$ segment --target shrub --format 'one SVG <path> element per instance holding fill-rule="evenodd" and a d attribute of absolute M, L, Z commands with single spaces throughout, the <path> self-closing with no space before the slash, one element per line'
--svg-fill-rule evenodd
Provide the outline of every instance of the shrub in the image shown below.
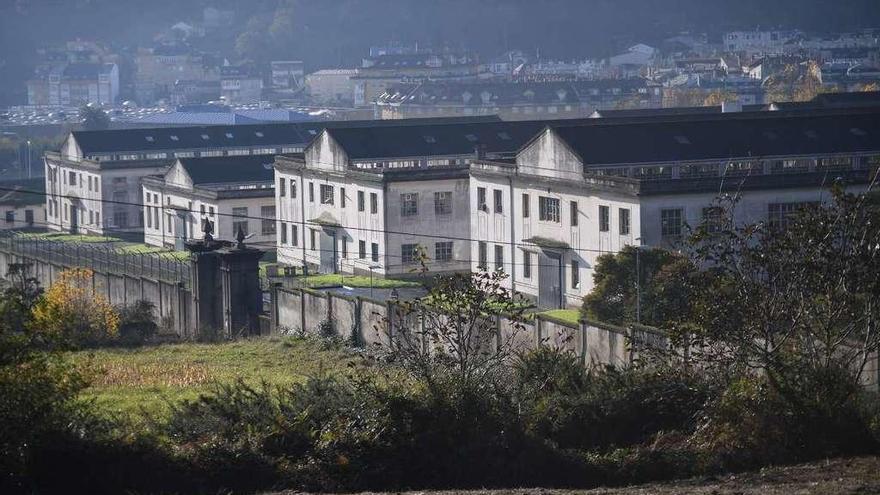
<path fill-rule="evenodd" d="M 726 470 L 752 468 L 770 464 L 789 463 L 843 455 L 858 455 L 877 451 L 878 441 L 871 431 L 871 415 L 867 398 L 857 394 L 841 407 L 830 409 L 815 406 L 797 407 L 797 402 L 783 396 L 762 377 L 744 376 L 733 382 L 709 404 L 699 428 L 694 436 L 693 445 L 702 452 L 709 467 Z"/>
<path fill-rule="evenodd" d="M 91 346 L 110 342 L 116 335 L 118 330 L 119 316 L 106 298 L 95 293 L 91 284 L 92 272 L 86 269 L 70 269 L 62 272 L 59 278 L 49 289 L 33 311 L 33 327 L 54 337 L 61 338 L 77 345 Z"/>
<path fill-rule="evenodd" d="M 118 341 L 124 345 L 141 345 L 151 340 L 157 334 L 158 326 L 155 321 L 154 311 L 155 305 L 149 301 L 141 300 L 131 305 L 117 308 L 119 319 Z"/>
<path fill-rule="evenodd" d="M 606 367 L 586 369 L 571 354 L 549 349 L 541 349 L 523 356 L 519 361 L 516 374 L 519 400 L 527 417 L 529 429 L 539 436 L 550 439 L 565 448 L 589 449 L 604 449 L 642 444 L 661 432 L 673 430 L 689 433 L 695 427 L 696 416 L 709 395 L 711 386 L 705 380 L 685 370 L 658 368 L 622 368 Z"/>

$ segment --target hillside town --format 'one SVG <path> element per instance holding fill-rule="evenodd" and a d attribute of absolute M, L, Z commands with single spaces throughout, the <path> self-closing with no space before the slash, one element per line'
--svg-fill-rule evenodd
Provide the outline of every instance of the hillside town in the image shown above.
<path fill-rule="evenodd" d="M 605 2 L 474 2 L 467 14 L 458 0 L 417 7 L 402 0 L 353 0 L 320 8 L 300 0 L 260 0 L 247 8 L 222 0 L 159 1 L 152 7 L 92 0 L 61 6 L 18 0 L 0 13 L 0 49 L 0 493 L 320 493 L 591 489 L 607 493 L 788 493 L 872 493 L 880 479 L 880 329 L 880 27 L 880 7 L 855 0 L 851 12 L 827 0 L 703 4 L 685 0 L 672 11 L 638 0 L 641 16 Z M 67 26 L 37 38 L 21 34 L 41 19 L 56 27 Z M 588 11 L 592 33 L 561 29 Z"/>

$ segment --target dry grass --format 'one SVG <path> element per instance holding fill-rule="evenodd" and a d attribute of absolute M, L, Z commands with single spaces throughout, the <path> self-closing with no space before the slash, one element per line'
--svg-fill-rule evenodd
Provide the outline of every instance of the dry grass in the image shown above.
<path fill-rule="evenodd" d="M 320 373 L 343 373 L 352 364 L 360 363 L 356 357 L 342 349 L 330 348 L 320 342 L 290 338 L 263 338 L 220 344 L 175 344 L 132 349 L 107 349 L 73 353 L 73 359 L 90 367 L 93 377 L 92 385 L 86 392 L 87 398 L 94 399 L 100 409 L 110 415 L 125 417 L 137 422 L 150 415 L 160 417 L 167 412 L 170 403 L 184 399 L 193 399 L 206 392 L 216 383 L 231 383 L 239 379 L 255 384 L 263 381 L 276 385 L 290 384 Z"/>

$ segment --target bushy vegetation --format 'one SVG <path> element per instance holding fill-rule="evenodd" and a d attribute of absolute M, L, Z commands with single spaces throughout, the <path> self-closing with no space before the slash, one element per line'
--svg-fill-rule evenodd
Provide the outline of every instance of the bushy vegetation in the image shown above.
<path fill-rule="evenodd" d="M 662 300 L 660 287 L 673 288 L 682 312 L 664 312 L 671 338 L 669 347 L 639 350 L 639 360 L 627 367 L 585 366 L 584 356 L 546 347 L 521 353 L 515 333 L 525 328 L 524 307 L 504 290 L 502 273 L 440 278 L 425 299 L 399 304 L 379 328 L 376 348 L 354 352 L 332 337 L 333 321 L 321 322 L 324 336 L 277 341 L 301 351 L 283 359 L 297 364 L 304 377 L 280 368 L 270 375 L 266 349 L 221 356 L 240 343 L 188 345 L 187 351 L 204 357 L 177 361 L 201 369 L 179 368 L 166 359 L 138 368 L 138 356 L 173 354 L 183 346 L 95 351 L 94 358 L 126 364 L 94 374 L 82 370 L 92 359 L 68 361 L 60 350 L 93 342 L 75 338 L 78 332 L 93 335 L 93 323 L 41 332 L 48 295 L 19 271 L 1 301 L 0 394 L 9 401 L 0 406 L 5 491 L 178 492 L 194 493 L 251 492 L 279 488 L 337 491 L 539 486 L 568 487 L 626 484 L 880 451 L 880 409 L 876 395 L 864 392 L 865 357 L 879 348 L 877 298 L 880 294 L 880 222 L 874 205 L 836 192 L 834 202 L 791 218 L 789 230 L 762 225 L 723 229 L 697 227 L 682 252 L 655 266 L 668 278 L 651 289 Z M 176 372 L 187 378 L 188 393 L 169 397 L 166 409 L 151 411 L 134 429 L 124 415 L 99 414 L 106 401 L 87 402 L 89 378 L 141 386 L 147 395 Z M 120 310 L 120 329 L 142 336 L 151 308 L 143 305 Z M 493 321 L 499 311 L 512 321 L 511 332 L 496 333 Z M 248 375 L 219 372 L 251 362 Z"/>

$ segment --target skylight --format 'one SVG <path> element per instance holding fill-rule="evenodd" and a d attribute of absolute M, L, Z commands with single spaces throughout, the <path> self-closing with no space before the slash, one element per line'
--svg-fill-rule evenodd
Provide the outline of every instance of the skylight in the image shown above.
<path fill-rule="evenodd" d="M 678 143 L 683 145 L 687 145 L 691 144 L 690 140 L 685 136 L 681 135 L 677 135 L 673 137 Z"/>
<path fill-rule="evenodd" d="M 779 137 L 778 136 L 775 132 L 771 131 L 767 130 L 769 131 L 764 131 L 763 134 L 768 140 L 775 140 Z"/>
<path fill-rule="evenodd" d="M 258 131 L 255 132 L 256 137 L 257 137 L 261 138 L 265 136 L 264 135 L 262 132 Z"/>
<path fill-rule="evenodd" d="M 206 134 L 202 134 L 201 137 L 204 140 L 209 140 L 209 136 Z"/>
<path fill-rule="evenodd" d="M 472 134 L 469 134 L 465 135 L 465 137 L 468 141 L 473 142 L 479 141 L 476 135 Z"/>
<path fill-rule="evenodd" d="M 151 143 L 154 142 L 154 137 L 152 136 L 145 136 L 146 141 Z"/>
<path fill-rule="evenodd" d="M 173 141 L 179 141 L 179 137 L 175 135 L 171 135 L 170 138 Z"/>
<path fill-rule="evenodd" d="M 803 133 L 809 138 L 812 139 L 816 139 L 818 138 L 818 134 L 813 130 L 808 130 Z"/>
<path fill-rule="evenodd" d="M 317 135 L 317 130 L 313 129 L 309 129 L 309 134 L 315 136 L 313 135 Z"/>
<path fill-rule="evenodd" d="M 505 140 L 511 140 L 511 139 L 510 135 L 506 132 L 500 132 L 497 134 L 500 139 Z"/>
<path fill-rule="evenodd" d="M 230 139 L 234 139 L 232 138 L 234 137 L 232 133 L 225 133 L 226 138 Z"/>
<path fill-rule="evenodd" d="M 432 143 L 432 144 L 437 142 L 436 138 L 433 136 L 423 136 L 424 140 L 428 143 Z"/>
<path fill-rule="evenodd" d="M 851 128 L 850 131 L 853 135 L 861 137 L 867 136 L 867 132 L 859 128 Z"/>

